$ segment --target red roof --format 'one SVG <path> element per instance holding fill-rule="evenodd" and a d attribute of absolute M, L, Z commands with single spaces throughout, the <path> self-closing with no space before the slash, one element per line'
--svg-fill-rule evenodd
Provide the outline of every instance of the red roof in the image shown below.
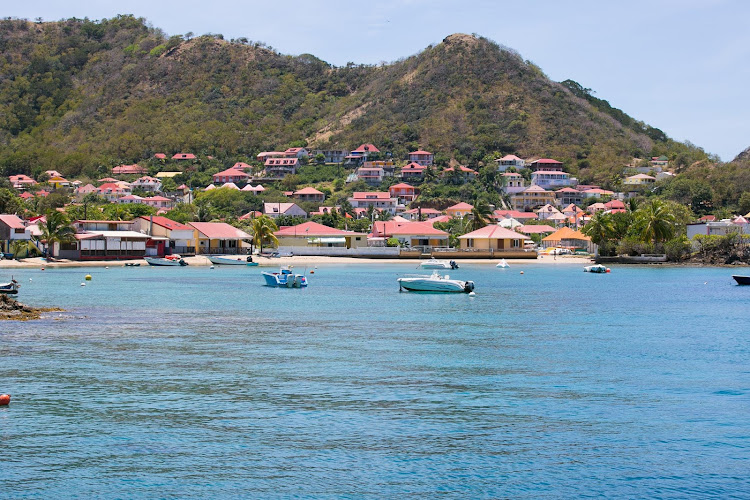
<path fill-rule="evenodd" d="M 241 230 L 234 227 L 226 223 L 200 222 L 192 222 L 188 225 L 193 227 L 208 238 L 213 239 L 249 239 L 250 235 Z"/>
<path fill-rule="evenodd" d="M 408 210 L 403 213 L 411 214 L 415 214 L 420 213 L 420 209 L 423 215 L 432 214 L 439 214 L 443 213 L 438 210 L 431 208 L 415 208 Z"/>
<path fill-rule="evenodd" d="M 699 221 L 706 222 L 712 222 L 716 220 L 716 216 L 714 215 L 707 215 L 700 218 Z"/>
<path fill-rule="evenodd" d="M 427 167 L 413 162 L 402 167 L 401 172 L 422 172 L 427 169 Z"/>
<path fill-rule="evenodd" d="M 391 197 L 389 192 L 353 192 L 352 198 L 356 200 L 370 200 L 374 199 L 381 200 L 389 200 Z"/>
<path fill-rule="evenodd" d="M 353 153 L 377 153 L 381 152 L 372 144 L 368 143 L 367 144 L 363 144 L 361 145 L 356 149 L 351 152 Z"/>
<path fill-rule="evenodd" d="M 446 232 L 433 227 L 431 222 L 409 222 L 387 221 L 375 221 L 373 228 L 373 235 L 385 237 L 398 235 L 441 236 L 449 236 Z"/>
<path fill-rule="evenodd" d="M 409 155 L 433 155 L 431 154 L 433 153 L 422 150 L 418 150 L 416 151 L 410 152 Z"/>
<path fill-rule="evenodd" d="M 498 218 L 513 218 L 518 220 L 525 219 L 537 219 L 538 215 L 534 213 L 530 212 L 522 212 L 514 210 L 495 210 L 494 215 Z"/>
<path fill-rule="evenodd" d="M 296 236 L 300 237 L 313 236 L 334 236 L 351 235 L 355 233 L 351 231 L 346 231 L 331 227 L 312 221 L 310 221 L 294 226 L 285 227 L 274 233 L 277 237 L 282 236 Z"/>
<path fill-rule="evenodd" d="M 467 173 L 469 172 L 472 173 L 477 173 L 476 171 L 465 166 L 461 165 L 457 167 L 459 171 Z M 444 169 L 444 172 L 451 172 L 455 170 L 454 167 L 449 167 Z"/>
<path fill-rule="evenodd" d="M 19 197 L 23 199 L 29 199 L 34 197 L 34 195 L 30 193 L 25 191 L 20 194 Z"/>
<path fill-rule="evenodd" d="M 214 178 L 219 177 L 234 177 L 247 178 L 250 176 L 243 171 L 237 169 L 233 167 L 223 171 L 212 175 Z"/>
<path fill-rule="evenodd" d="M 298 190 L 293 193 L 295 195 L 323 195 L 324 193 L 312 187 L 305 187 L 305 188 Z"/>
<path fill-rule="evenodd" d="M 121 165 L 113 168 L 113 174 L 143 174 L 147 171 L 145 167 L 142 167 L 136 164 L 132 165 Z"/>
<path fill-rule="evenodd" d="M 18 216 L 10 214 L 4 214 L 0 216 L 0 220 L 11 229 L 24 229 L 25 227 L 24 223 Z"/>
<path fill-rule="evenodd" d="M 457 204 L 447 208 L 446 210 L 471 210 L 475 207 L 469 204 L 464 202 L 461 202 Z"/>
<path fill-rule="evenodd" d="M 563 163 L 561 162 L 553 159 L 543 158 L 544 159 L 540 159 L 533 162 L 531 163 L 548 164 L 553 164 L 560 165 Z"/>
<path fill-rule="evenodd" d="M 149 217 L 141 216 L 140 218 L 148 222 L 153 221 L 154 224 L 167 229 L 172 230 L 186 230 L 191 231 L 194 229 L 189 226 L 172 220 L 162 216 L 157 216 Z"/>
<path fill-rule="evenodd" d="M 622 201 L 618 200 L 612 200 L 606 203 L 605 202 L 605 206 L 611 209 L 626 209 L 625 205 Z"/>
<path fill-rule="evenodd" d="M 166 159 L 166 154 L 162 153 L 156 153 L 154 156 L 155 158 L 160 159 Z"/>
<path fill-rule="evenodd" d="M 412 186 L 406 183 L 400 183 L 398 184 L 397 184 L 390 186 L 389 190 L 396 189 L 414 189 L 414 186 Z"/>
<path fill-rule="evenodd" d="M 554 227 L 547 225 L 523 225 L 517 227 L 518 230 L 526 234 L 552 233 L 556 230 Z"/>
<path fill-rule="evenodd" d="M 196 155 L 189 153 L 178 153 L 174 155 L 173 155 L 172 159 L 175 160 L 192 160 L 196 159 Z"/>

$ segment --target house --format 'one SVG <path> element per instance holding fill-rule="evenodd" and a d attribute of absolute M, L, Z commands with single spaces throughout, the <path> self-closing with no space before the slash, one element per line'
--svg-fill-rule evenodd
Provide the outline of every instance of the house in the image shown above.
<path fill-rule="evenodd" d="M 387 240 L 389 238 L 396 238 L 401 245 L 411 248 L 416 248 L 429 249 L 439 247 L 449 247 L 449 235 L 447 232 L 434 228 L 431 222 L 410 222 L 388 221 L 375 221 L 373 225 L 371 238 L 374 242 Z"/>
<path fill-rule="evenodd" d="M 424 177 L 424 174 L 428 167 L 417 164 L 412 162 L 408 164 L 401 168 L 401 177 L 403 180 L 422 181 Z"/>
<path fill-rule="evenodd" d="M 13 188 L 20 190 L 28 189 L 28 188 L 37 184 L 37 181 L 36 181 L 30 177 L 23 174 L 17 175 L 12 175 L 8 178 Z"/>
<path fill-rule="evenodd" d="M 536 234 L 541 234 L 545 235 L 550 234 L 556 231 L 556 228 L 545 224 L 534 224 L 532 225 L 523 225 L 516 228 L 516 230 L 522 233 L 527 235 Z"/>
<path fill-rule="evenodd" d="M 284 152 L 275 151 L 272 151 L 268 152 L 263 152 L 259 153 L 256 157 L 257 161 L 265 163 L 266 160 L 270 158 L 280 158 L 284 157 Z"/>
<path fill-rule="evenodd" d="M 195 254 L 194 233 L 194 228 L 190 226 L 172 220 L 162 216 L 142 216 L 133 220 L 133 230 L 141 233 L 150 237 L 146 246 L 147 250 L 146 254 L 151 255 L 162 256 L 174 253 L 190 255 Z"/>
<path fill-rule="evenodd" d="M 274 233 L 278 240 L 279 246 L 306 247 L 314 246 L 317 247 L 333 247 L 350 248 L 365 247 L 368 243 L 366 234 L 343 230 L 331 227 L 313 221 L 309 221 L 304 223 L 293 226 L 285 227 L 279 230 Z"/>
<path fill-rule="evenodd" d="M 469 204 L 464 202 L 460 202 L 445 209 L 446 215 L 447 215 L 453 218 L 462 218 L 470 214 L 474 207 Z"/>
<path fill-rule="evenodd" d="M 165 160 L 166 158 L 166 154 L 162 153 L 156 153 L 155 155 L 154 153 L 154 158 L 158 160 Z"/>
<path fill-rule="evenodd" d="M 622 212 L 626 211 L 626 205 L 621 201 L 616 199 L 608 202 L 604 204 L 607 209 L 611 212 Z"/>
<path fill-rule="evenodd" d="M 147 173 L 146 167 L 142 167 L 136 164 L 131 165 L 121 165 L 113 168 L 112 175 L 143 175 Z"/>
<path fill-rule="evenodd" d="M 358 164 L 367 160 L 370 155 L 381 152 L 373 145 L 368 143 L 369 144 L 363 144 L 354 150 L 348 155 L 345 158 L 348 163 Z"/>
<path fill-rule="evenodd" d="M 608 210 L 605 204 L 600 202 L 599 202 L 591 204 L 587 208 L 588 212 L 592 214 L 592 215 L 598 212 L 604 211 Z"/>
<path fill-rule="evenodd" d="M 47 183 L 50 184 L 53 189 L 57 189 L 70 187 L 71 183 L 67 180 L 61 176 L 57 175 L 56 176 L 52 176 L 48 178 Z"/>
<path fill-rule="evenodd" d="M 539 220 L 545 220 L 550 219 L 554 215 L 563 215 L 560 211 L 551 204 L 547 204 L 537 210 L 536 210 Z"/>
<path fill-rule="evenodd" d="M 563 227 L 542 239 L 542 245 L 544 248 L 555 247 L 562 247 L 572 249 L 583 249 L 590 253 L 595 253 L 595 245 L 591 242 L 591 238 L 576 230 L 567 227 Z"/>
<path fill-rule="evenodd" d="M 745 219 L 745 223 L 738 224 L 734 221 L 727 219 L 721 219 L 723 220 L 687 224 L 687 237 L 691 240 L 698 235 L 713 235 L 724 236 L 731 233 L 746 234 L 747 232 L 747 225 Z"/>
<path fill-rule="evenodd" d="M 390 186 L 389 193 L 392 198 L 397 198 L 399 203 L 405 205 L 411 203 L 417 196 L 417 189 L 407 183 L 402 182 L 394 185 Z"/>
<path fill-rule="evenodd" d="M 94 185 L 89 183 L 84 186 L 77 187 L 74 191 L 74 195 L 75 195 L 77 199 L 81 200 L 86 195 L 90 193 L 97 193 L 98 189 Z"/>
<path fill-rule="evenodd" d="M 516 170 L 525 168 L 525 160 L 522 159 L 514 155 L 507 155 L 503 157 L 495 160 L 498 164 L 498 171 L 506 171 L 510 167 L 514 167 Z"/>
<path fill-rule="evenodd" d="M 492 251 L 513 250 L 522 250 L 524 247 L 524 240 L 530 240 L 530 237 L 512 230 L 495 225 L 489 225 L 458 237 L 461 249 L 494 250 Z"/>
<path fill-rule="evenodd" d="M 172 208 L 173 202 L 172 200 L 163 196 L 153 196 L 151 197 L 146 197 L 142 198 L 141 203 L 155 208 L 160 209 L 168 210 Z"/>
<path fill-rule="evenodd" d="M 555 191 L 556 205 L 561 206 L 578 205 L 583 203 L 584 196 L 582 192 L 574 188 L 566 187 Z"/>
<path fill-rule="evenodd" d="M 597 188 L 586 189 L 581 192 L 584 198 L 594 198 L 598 199 L 614 197 L 616 193 L 612 191 L 603 189 L 597 187 Z"/>
<path fill-rule="evenodd" d="M 438 210 L 431 208 L 425 208 L 417 207 L 419 208 L 414 208 L 401 213 L 401 216 L 405 219 L 411 221 L 417 221 L 424 220 L 431 221 L 439 217 L 443 216 L 442 212 Z M 447 220 L 451 220 L 449 216 L 445 216 Z"/>
<path fill-rule="evenodd" d="M 11 252 L 11 246 L 13 242 L 18 240 L 27 241 L 31 240 L 31 231 L 18 216 L 10 214 L 0 214 L 0 251 L 7 253 Z"/>
<path fill-rule="evenodd" d="M 367 210 L 371 207 L 394 214 L 397 206 L 397 198 L 391 196 L 389 192 L 354 192 L 352 196 L 348 200 L 354 209 L 358 209 L 358 208 Z"/>
<path fill-rule="evenodd" d="M 544 158 L 533 161 L 529 163 L 529 167 L 535 171 L 539 170 L 548 171 L 552 171 L 563 172 L 563 163 L 559 161 L 552 159 Z"/>
<path fill-rule="evenodd" d="M 662 155 L 658 157 L 652 157 L 649 163 L 653 167 L 658 167 L 660 172 L 663 169 L 667 168 L 668 164 L 668 159 L 666 156 Z"/>
<path fill-rule="evenodd" d="M 312 150 L 312 159 L 319 155 L 323 155 L 325 159 L 325 163 L 343 163 L 345 159 L 350 153 L 350 151 L 344 150 L 334 150 L 331 149 L 327 150 Z"/>
<path fill-rule="evenodd" d="M 144 257 L 146 253 L 146 242 L 150 237 L 139 232 L 133 231 L 133 221 L 78 220 L 72 222 L 77 232 L 75 236 L 77 242 L 62 244 L 55 244 L 54 253 L 57 257 L 80 260 L 103 260 L 136 259 Z"/>
<path fill-rule="evenodd" d="M 171 159 L 177 161 L 192 161 L 196 160 L 196 156 L 194 154 L 188 153 L 178 153 L 173 155 Z"/>
<path fill-rule="evenodd" d="M 194 237 L 196 254 L 238 254 L 245 253 L 242 243 L 243 240 L 251 240 L 252 238 L 249 234 L 226 223 L 220 222 L 191 222 L 187 224 L 194 228 Z"/>
<path fill-rule="evenodd" d="M 300 164 L 298 158 L 269 158 L 264 162 L 265 172 L 265 176 L 270 179 L 281 179 L 290 174 L 296 174 L 298 168 Z"/>
<path fill-rule="evenodd" d="M 45 174 L 48 178 L 57 177 L 64 177 L 61 173 L 56 170 L 48 170 L 44 172 Z"/>
<path fill-rule="evenodd" d="M 146 192 L 160 192 L 162 185 L 161 181 L 157 178 L 152 177 L 148 176 L 144 176 L 139 178 L 131 183 L 131 189 L 140 189 Z"/>
<path fill-rule="evenodd" d="M 294 203 L 264 203 L 263 213 L 269 217 L 276 218 L 282 215 L 307 218 L 307 212 Z"/>
<path fill-rule="evenodd" d="M 293 193 L 293 197 L 302 201 L 308 201 L 323 202 L 325 199 L 325 194 L 322 192 L 312 187 L 307 187 L 302 189 L 298 190 Z"/>
<path fill-rule="evenodd" d="M 247 173 L 242 170 L 233 167 L 218 173 L 213 174 L 212 178 L 214 184 L 219 184 L 243 182 L 247 182 L 250 177 Z"/>
<path fill-rule="evenodd" d="M 534 220 L 538 219 L 538 215 L 532 212 L 525 212 L 514 210 L 495 210 L 493 213 L 494 218 L 498 220 L 502 218 L 513 218 L 522 222 L 529 220 Z"/>
<path fill-rule="evenodd" d="M 511 203 L 514 210 L 523 211 L 529 210 L 549 204 L 554 204 L 556 199 L 554 192 L 545 189 L 537 185 L 532 185 L 524 190 L 511 196 Z"/>
<path fill-rule="evenodd" d="M 502 183 L 503 181 L 502 189 L 505 193 L 510 194 L 514 194 L 523 191 L 525 188 L 525 181 L 522 175 L 518 173 L 514 172 L 504 172 L 502 175 Z"/>
<path fill-rule="evenodd" d="M 249 183 L 240 190 L 242 191 L 249 191 L 254 193 L 252 194 L 258 195 L 266 190 L 265 189 L 261 184 L 259 184 L 254 187 L 250 184 Z"/>
<path fill-rule="evenodd" d="M 623 182 L 624 185 L 650 185 L 656 182 L 656 178 L 645 174 L 637 174 L 625 178 Z"/>
<path fill-rule="evenodd" d="M 434 157 L 433 153 L 422 150 L 419 150 L 408 153 L 410 163 L 415 163 L 422 166 L 431 166 L 434 161 Z"/>
<path fill-rule="evenodd" d="M 97 188 L 97 194 L 111 202 L 114 202 L 123 197 L 131 194 L 130 188 L 122 186 L 116 183 L 105 183 Z"/>
<path fill-rule="evenodd" d="M 25 201 L 35 197 L 35 195 L 27 191 L 26 191 L 19 193 L 19 198 L 20 198 Z"/>
<path fill-rule="evenodd" d="M 559 171 L 537 170 L 532 173 L 531 180 L 531 184 L 539 186 L 546 189 L 572 186 L 578 184 L 578 179 L 570 177 L 570 173 Z"/>
<path fill-rule="evenodd" d="M 458 167 L 448 167 L 443 170 L 443 177 L 452 178 L 456 176 L 461 179 L 464 183 L 472 180 L 476 178 L 477 172 L 463 165 L 459 165 Z"/>
<path fill-rule="evenodd" d="M 381 184 L 385 176 L 385 172 L 383 168 L 377 167 L 369 167 L 363 166 L 356 169 L 356 174 L 357 178 L 364 181 L 368 184 L 373 185 L 377 185 Z"/>
<path fill-rule="evenodd" d="M 155 174 L 156 178 L 160 180 L 166 178 L 173 178 L 183 173 L 179 171 L 162 171 Z"/>
<path fill-rule="evenodd" d="M 283 156 L 286 158 L 296 158 L 300 159 L 303 157 L 309 156 L 309 153 L 307 149 L 303 147 L 297 147 L 293 148 L 289 148 L 283 152 Z"/>

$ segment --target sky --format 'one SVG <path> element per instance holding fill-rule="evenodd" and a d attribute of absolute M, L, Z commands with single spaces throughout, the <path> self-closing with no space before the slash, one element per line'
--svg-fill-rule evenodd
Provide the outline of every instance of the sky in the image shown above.
<path fill-rule="evenodd" d="M 750 144 L 750 31 L 746 28 L 750 15 L 750 3 L 746 0 L 638 0 L 618 1 L 596 0 L 511 0 L 369 0 L 284 0 L 268 1 L 246 0 L 119 1 L 101 0 L 27 0 L 3 7 L 1 16 L 52 21 L 73 17 L 97 20 L 125 13 L 145 18 L 153 27 L 162 29 L 167 35 L 220 33 L 227 39 L 243 37 L 264 43 L 285 54 L 311 54 L 334 65 L 388 63 L 413 55 L 453 33 L 475 33 L 518 51 L 522 57 L 537 64 L 553 81 L 575 80 L 615 107 L 681 141 L 689 141 L 728 162 Z"/>

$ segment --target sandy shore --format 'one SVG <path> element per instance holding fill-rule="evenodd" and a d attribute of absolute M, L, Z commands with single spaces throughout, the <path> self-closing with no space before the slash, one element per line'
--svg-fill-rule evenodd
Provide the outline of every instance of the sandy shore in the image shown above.
<path fill-rule="evenodd" d="M 254 260 L 262 267 L 294 266 L 298 267 L 314 265 L 339 264 L 374 264 L 378 263 L 391 264 L 403 264 L 418 263 L 421 259 L 374 259 L 343 257 L 311 256 L 299 256 L 272 258 L 261 257 L 255 256 Z M 62 259 L 49 262 L 41 258 L 31 258 L 20 261 L 10 260 L 0 260 L 0 268 L 44 268 L 71 267 L 122 267 L 127 263 L 140 263 L 143 267 L 148 265 L 144 260 L 92 261 L 74 261 Z M 579 264 L 586 265 L 592 262 L 591 258 L 575 256 L 549 256 L 545 255 L 534 259 L 507 259 L 511 265 L 540 264 L 551 265 L 562 264 Z M 211 262 L 204 256 L 194 256 L 184 258 L 190 266 L 211 266 Z M 500 259 L 457 259 L 458 264 L 495 264 Z"/>

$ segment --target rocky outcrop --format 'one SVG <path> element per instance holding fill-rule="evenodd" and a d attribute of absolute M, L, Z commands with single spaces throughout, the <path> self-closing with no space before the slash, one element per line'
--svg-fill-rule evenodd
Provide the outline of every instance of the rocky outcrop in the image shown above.
<path fill-rule="evenodd" d="M 14 320 L 25 321 L 37 319 L 41 318 L 41 313 L 53 311 L 61 311 L 61 309 L 55 308 L 33 308 L 20 303 L 9 296 L 4 294 L 0 294 L 0 320 Z"/>
<path fill-rule="evenodd" d="M 750 161 L 750 147 L 749 147 L 743 151 L 736 156 L 732 162 Z"/>

